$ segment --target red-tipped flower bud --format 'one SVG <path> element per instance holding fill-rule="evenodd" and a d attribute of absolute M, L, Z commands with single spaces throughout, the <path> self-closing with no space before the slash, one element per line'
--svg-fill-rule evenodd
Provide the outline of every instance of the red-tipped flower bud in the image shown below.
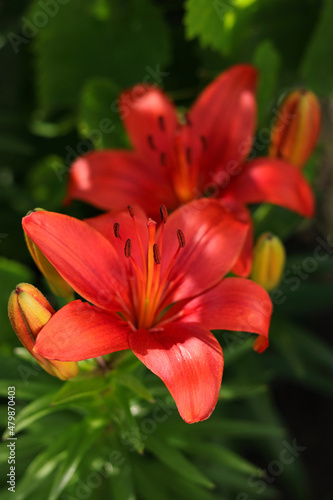
<path fill-rule="evenodd" d="M 31 284 L 21 283 L 16 288 L 11 294 L 9 299 L 8 308 L 9 318 L 13 328 L 19 339 L 24 346 L 34 357 L 40 365 L 45 370 L 50 374 L 57 377 L 62 380 L 75 377 L 78 373 L 78 367 L 76 362 L 62 362 L 54 360 L 48 360 L 33 351 L 36 340 L 39 333 L 55 312 L 52 307 L 40 291 Z"/>
<path fill-rule="evenodd" d="M 26 233 L 24 233 L 27 246 L 34 261 L 37 266 L 47 280 L 51 289 L 56 295 L 64 298 L 70 301 L 73 297 L 73 290 L 70 286 L 61 276 L 58 272 L 36 245 L 30 238 Z M 38 208 L 33 211 L 41 211 L 43 210 Z"/>
<path fill-rule="evenodd" d="M 251 279 L 260 285 L 268 291 L 270 291 L 277 287 L 282 277 L 285 263 L 285 249 L 280 239 L 270 233 L 263 233 L 259 238 L 256 243 L 254 250 L 252 271 L 251 275 Z"/>
<path fill-rule="evenodd" d="M 303 167 L 313 151 L 319 135 L 321 122 L 321 112 L 319 103 L 317 97 L 311 92 L 306 90 L 298 89 L 288 94 L 281 104 L 280 108 L 271 132 L 271 142 L 269 152 L 271 157 L 284 159 L 299 168 Z"/>

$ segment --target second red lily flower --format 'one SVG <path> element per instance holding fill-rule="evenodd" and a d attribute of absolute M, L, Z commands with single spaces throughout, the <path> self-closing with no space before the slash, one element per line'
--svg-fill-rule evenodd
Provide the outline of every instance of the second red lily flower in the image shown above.
<path fill-rule="evenodd" d="M 282 159 L 263 157 L 246 162 L 252 147 L 256 124 L 256 107 L 255 90 L 258 72 L 250 65 L 238 65 L 224 72 L 205 89 L 184 118 L 184 123 L 180 123 L 175 107 L 161 89 L 152 86 L 138 85 L 122 94 L 119 101 L 120 113 L 135 151 L 115 150 L 98 151 L 76 160 L 71 168 L 68 199 L 80 199 L 106 210 L 123 209 L 129 201 L 138 204 L 151 215 L 155 215 L 157 206 L 163 202 L 171 211 L 181 204 L 206 195 L 214 196 L 235 209 L 245 211 L 245 204 L 267 202 L 279 205 L 305 216 L 312 216 L 314 205 L 312 191 L 302 174 L 290 163 Z M 251 263 L 252 239 L 250 233 L 241 260 L 234 272 L 244 276 L 248 275 Z"/>

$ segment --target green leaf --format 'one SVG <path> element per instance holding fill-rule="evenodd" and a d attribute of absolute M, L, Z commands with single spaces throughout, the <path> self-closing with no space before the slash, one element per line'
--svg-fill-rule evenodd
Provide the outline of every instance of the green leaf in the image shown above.
<path fill-rule="evenodd" d="M 331 50 L 333 43 L 333 32 L 332 28 L 333 10 L 333 0 L 325 0 L 322 7 L 319 20 L 315 28 L 314 32 L 308 45 L 301 65 L 301 74 L 305 79 L 308 86 L 315 92 L 321 95 L 329 95 L 333 89 L 333 64 Z"/>
<path fill-rule="evenodd" d="M 170 446 L 166 443 L 151 435 L 147 441 L 146 448 L 154 454 L 160 461 L 173 470 L 174 470 L 184 477 L 190 480 L 194 483 L 204 486 L 208 488 L 213 488 L 214 484 L 203 474 L 188 460 L 184 457 L 182 453 Z"/>
<path fill-rule="evenodd" d="M 154 399 L 151 393 L 139 379 L 132 375 L 127 373 L 123 373 L 119 371 L 113 371 L 113 375 L 115 379 L 119 384 L 124 386 L 128 388 L 137 395 L 145 399 L 151 403 Z"/>
<path fill-rule="evenodd" d="M 54 155 L 48 155 L 30 169 L 28 173 L 28 186 L 33 197 L 36 206 L 42 207 L 46 210 L 58 210 L 64 198 L 66 186 L 63 180 L 64 174 L 67 170 L 67 169 L 62 158 Z"/>
<path fill-rule="evenodd" d="M 55 406 L 62 404 L 74 401 L 78 399 L 85 398 L 98 395 L 105 389 L 111 385 L 107 377 L 100 377 L 95 376 L 91 377 L 85 377 L 81 380 L 68 380 L 56 394 L 50 405 Z"/>
<path fill-rule="evenodd" d="M 103 428 L 102 421 L 85 421 L 74 427 L 70 436 L 66 443 L 66 455 L 57 471 L 55 475 L 50 493 L 47 500 L 56 500 L 71 480 L 76 472 L 82 460 L 92 445 L 98 446 L 98 439 Z"/>
<path fill-rule="evenodd" d="M 73 0 L 60 5 L 57 15 L 48 18 L 48 22 L 32 41 L 36 59 L 38 102 L 43 111 L 47 113 L 65 109 L 75 109 L 78 105 L 82 89 L 87 81 L 92 78 L 109 78 L 122 87 L 131 85 L 143 80 L 149 83 L 162 84 L 166 75 L 163 69 L 169 57 L 168 31 L 158 8 L 148 0 L 105 1 L 102 11 L 97 1 L 85 3 L 80 0 Z M 40 2 L 35 0 L 27 16 L 31 20 L 40 13 Z M 62 43 L 55 43 L 59 39 Z"/>
<path fill-rule="evenodd" d="M 17 414 L 15 432 L 18 433 L 24 429 L 28 427 L 34 422 L 39 419 L 55 411 L 58 411 L 58 409 L 50 406 L 52 401 L 54 397 L 54 393 L 51 393 L 36 400 L 25 407 Z M 4 437 L 8 437 L 8 430 L 4 433 Z"/>
<path fill-rule="evenodd" d="M 265 385 L 251 385 L 245 386 L 237 384 L 230 385 L 223 383 L 220 394 L 220 399 L 229 400 L 242 399 L 250 397 L 268 391 L 268 387 Z"/>
<path fill-rule="evenodd" d="M 80 111 L 78 125 L 81 135 L 91 141 L 95 149 L 112 148 L 127 146 L 126 134 L 118 112 L 118 98 L 121 88 L 109 79 L 90 79 L 84 87 L 82 93 L 80 103 Z"/>
<path fill-rule="evenodd" d="M 186 30 L 186 37 L 190 40 L 198 36 L 202 47 L 209 47 L 218 51 L 225 55 L 229 54 L 237 47 L 242 44 L 250 28 L 250 22 L 255 11 L 255 5 L 257 0 L 231 0 L 227 2 L 224 0 L 215 0 L 208 2 L 205 0 L 187 0 L 186 5 L 186 13 L 184 21 Z"/>
<path fill-rule="evenodd" d="M 251 421 L 232 419 L 234 420 L 223 419 L 215 420 L 211 418 L 202 427 L 198 428 L 198 434 L 209 435 L 215 434 L 222 438 L 247 438 L 251 439 L 255 438 L 276 437 L 285 437 L 285 430 L 274 425 L 260 423 L 256 421 Z"/>
<path fill-rule="evenodd" d="M 253 57 L 253 62 L 259 71 L 259 85 L 257 94 L 258 110 L 258 127 L 262 127 L 270 109 L 276 93 L 279 72 L 281 64 L 281 58 L 279 53 L 276 49 L 271 41 L 268 40 L 264 41 L 257 47 Z"/>

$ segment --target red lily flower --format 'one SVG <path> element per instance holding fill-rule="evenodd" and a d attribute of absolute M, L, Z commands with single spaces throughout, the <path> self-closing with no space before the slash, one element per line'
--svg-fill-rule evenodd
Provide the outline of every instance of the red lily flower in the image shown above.
<path fill-rule="evenodd" d="M 138 85 L 122 93 L 119 102 L 120 113 L 135 151 L 115 150 L 98 151 L 77 159 L 71 167 L 67 200 L 79 199 L 105 210 L 124 209 L 128 201 L 139 204 L 148 213 L 155 215 L 156 207 L 163 203 L 171 210 L 195 198 L 210 195 L 220 199 L 237 210 L 244 210 L 246 204 L 265 202 L 277 204 L 306 216 L 312 216 L 314 205 L 312 191 L 302 174 L 293 165 L 282 159 L 266 157 L 246 161 L 252 147 L 256 124 L 256 109 L 255 90 L 257 75 L 256 69 L 248 65 L 238 65 L 224 72 L 211 83 L 198 98 L 186 116 L 183 124 L 179 123 L 176 109 L 161 89 L 152 86 Z M 240 260 L 234 270 L 238 275 L 247 276 L 251 269 L 252 235 L 250 231 Z"/>
<path fill-rule="evenodd" d="M 255 332 L 267 338 L 272 305 L 268 294 L 259 285 L 242 278 L 221 279 L 232 268 L 247 235 L 247 224 L 237 219 L 216 200 L 202 199 L 191 203 L 175 211 L 166 222 L 167 214 L 165 207 L 161 207 L 162 223 L 158 229 L 153 219 L 148 219 L 141 209 L 129 208 L 129 212 L 109 213 L 84 221 L 80 221 L 65 215 L 40 211 L 32 213 L 23 219 L 24 230 L 51 263 L 76 292 L 92 304 L 75 300 L 59 310 L 39 333 L 34 351 L 47 358 L 75 361 L 94 357 L 130 348 L 149 369 L 163 380 L 176 402 L 180 414 L 186 422 L 197 422 L 209 417 L 217 401 L 222 377 L 223 363 L 222 349 L 210 329 L 224 329 Z"/>

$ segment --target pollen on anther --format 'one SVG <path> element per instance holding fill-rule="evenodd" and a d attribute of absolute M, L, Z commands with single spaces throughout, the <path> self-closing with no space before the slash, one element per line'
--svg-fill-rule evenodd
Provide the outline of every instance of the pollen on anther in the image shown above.
<path fill-rule="evenodd" d="M 186 242 L 184 234 L 179 228 L 177 231 L 177 236 L 179 244 L 180 247 L 183 248 L 185 246 Z"/>
<path fill-rule="evenodd" d="M 164 117 L 160 115 L 158 118 L 159 125 L 161 130 L 164 131 L 165 129 L 165 122 Z"/>
<path fill-rule="evenodd" d="M 134 216 L 134 210 L 129 204 L 127 207 L 129 214 L 131 217 L 132 219 Z"/>
<path fill-rule="evenodd" d="M 114 235 L 117 239 L 118 238 L 120 237 L 120 227 L 119 223 L 114 223 L 113 228 Z"/>
<path fill-rule="evenodd" d="M 152 135 L 148 135 L 147 137 L 148 143 L 150 147 L 152 150 L 156 150 L 156 148 L 153 137 Z"/>
<path fill-rule="evenodd" d="M 166 223 L 168 218 L 168 213 L 165 205 L 163 204 L 159 206 L 160 210 L 160 214 L 162 222 Z"/>
<path fill-rule="evenodd" d="M 155 263 L 159 265 L 160 263 L 161 265 L 161 256 L 159 248 L 157 244 L 155 243 L 153 246 L 153 255 Z"/>
<path fill-rule="evenodd" d="M 125 245 L 124 249 L 124 253 L 126 258 L 130 258 L 132 249 L 132 243 L 130 239 L 127 239 Z"/>

